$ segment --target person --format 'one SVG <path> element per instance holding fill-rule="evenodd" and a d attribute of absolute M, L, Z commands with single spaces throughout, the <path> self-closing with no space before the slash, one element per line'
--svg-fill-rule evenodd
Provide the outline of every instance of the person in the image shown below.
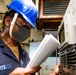
<path fill-rule="evenodd" d="M 1 32 L 0 33 L 0 75 L 8 75 L 14 70 L 19 67 L 24 68 L 26 67 L 30 60 L 28 53 L 27 54 L 26 50 L 22 49 L 22 46 L 21 48 L 20 43 L 28 38 L 30 34 L 31 27 L 35 28 L 34 22 L 35 23 L 37 16 L 37 12 L 38 14 L 36 7 L 32 1 L 30 0 L 14 0 L 9 4 L 7 5 L 8 9 L 8 10 L 5 14 L 3 21 L 3 28 Z M 39 69 L 40 67 L 36 67 L 34 71 L 40 70 Z"/>
<path fill-rule="evenodd" d="M 36 28 L 34 24 L 36 21 L 38 12 L 35 5 L 32 1 L 33 0 L 14 0 L 9 4 L 7 5 L 8 9 L 8 10 L 5 14 L 3 21 L 3 28 L 1 32 L 0 33 L 0 75 L 27 75 L 31 74 L 31 75 L 40 70 L 41 67 L 40 66 L 34 67 L 30 69 L 27 70 L 25 69 L 30 60 L 29 56 L 25 49 L 23 49 L 20 45 L 20 43 L 28 38 L 30 34 L 30 31 L 32 27 L 35 28 Z"/>

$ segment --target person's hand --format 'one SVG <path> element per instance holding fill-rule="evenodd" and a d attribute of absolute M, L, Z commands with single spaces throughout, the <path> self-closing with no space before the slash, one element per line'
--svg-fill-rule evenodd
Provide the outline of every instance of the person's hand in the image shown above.
<path fill-rule="evenodd" d="M 59 62 L 55 67 L 52 73 L 52 74 L 49 75 L 58 75 L 59 74 L 59 70 L 60 64 Z"/>
<path fill-rule="evenodd" d="M 23 68 L 19 68 L 21 67 L 16 68 L 14 71 L 9 74 L 10 75 L 28 75 L 33 74 L 39 71 L 41 67 L 39 65 L 38 67 L 34 67 L 29 69 Z"/>

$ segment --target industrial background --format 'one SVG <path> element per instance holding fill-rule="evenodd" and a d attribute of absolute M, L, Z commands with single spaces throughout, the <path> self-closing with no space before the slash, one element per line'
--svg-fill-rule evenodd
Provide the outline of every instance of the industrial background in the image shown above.
<path fill-rule="evenodd" d="M 67 16 L 64 17 L 66 11 L 67 13 L 67 10 L 69 14 L 71 12 L 70 7 L 71 9 L 71 5 L 72 4 L 75 2 L 76 5 L 76 1 L 74 0 L 34 0 L 32 1 L 36 4 L 38 11 L 38 16 L 37 20 L 35 24 L 36 25 L 36 29 L 31 29 L 31 34 L 29 38 L 25 41 L 21 43 L 21 45 L 24 49 L 25 47 L 28 53 L 29 53 L 30 57 L 31 58 L 34 53 L 42 40 L 46 34 L 51 34 L 53 35 L 60 41 L 61 45 L 57 50 L 48 57 L 46 61 L 45 61 L 41 64 L 42 68 L 41 68 L 40 72 L 37 73 L 37 75 L 48 75 L 52 72 L 55 65 L 59 62 L 61 62 L 60 73 L 60 75 L 76 75 L 76 51 L 75 42 L 69 43 L 65 43 L 63 46 L 63 42 L 66 40 L 65 37 L 67 35 L 64 35 L 68 32 L 69 34 L 68 30 L 66 33 L 65 29 L 66 31 L 65 27 L 67 24 L 66 22 L 66 25 L 64 25 L 63 20 L 67 20 L 66 19 Z M 5 13 L 8 9 L 7 10 L 6 5 L 10 3 L 13 0 L 0 0 L 0 32 L 1 30 L 3 25 L 2 24 L 2 20 Z M 72 9 L 75 9 L 74 11 L 76 11 L 76 10 L 75 6 L 72 6 L 73 7 Z M 70 37 L 72 35 L 71 33 Z M 61 29 L 58 28 L 60 27 Z M 69 4 L 70 2 L 70 6 Z M 67 19 L 69 19 L 68 17 Z"/>

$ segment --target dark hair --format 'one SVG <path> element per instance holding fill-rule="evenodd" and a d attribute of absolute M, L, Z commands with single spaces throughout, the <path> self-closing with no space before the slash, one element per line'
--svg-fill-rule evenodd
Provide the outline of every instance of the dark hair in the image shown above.
<path fill-rule="evenodd" d="M 5 25 L 5 23 L 4 22 L 6 17 L 9 16 L 10 18 L 14 18 L 13 17 L 15 13 L 15 11 L 10 9 L 7 11 L 6 12 L 3 19 L 3 26 L 4 24 L 3 28 Z"/>

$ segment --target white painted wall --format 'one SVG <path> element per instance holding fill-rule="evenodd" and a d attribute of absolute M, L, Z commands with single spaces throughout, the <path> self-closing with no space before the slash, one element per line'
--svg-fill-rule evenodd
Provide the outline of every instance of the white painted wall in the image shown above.
<path fill-rule="evenodd" d="M 41 41 L 43 38 L 42 31 L 41 30 L 37 30 L 32 28 L 31 30 L 30 41 L 33 39 L 36 43 L 36 41 Z"/>

